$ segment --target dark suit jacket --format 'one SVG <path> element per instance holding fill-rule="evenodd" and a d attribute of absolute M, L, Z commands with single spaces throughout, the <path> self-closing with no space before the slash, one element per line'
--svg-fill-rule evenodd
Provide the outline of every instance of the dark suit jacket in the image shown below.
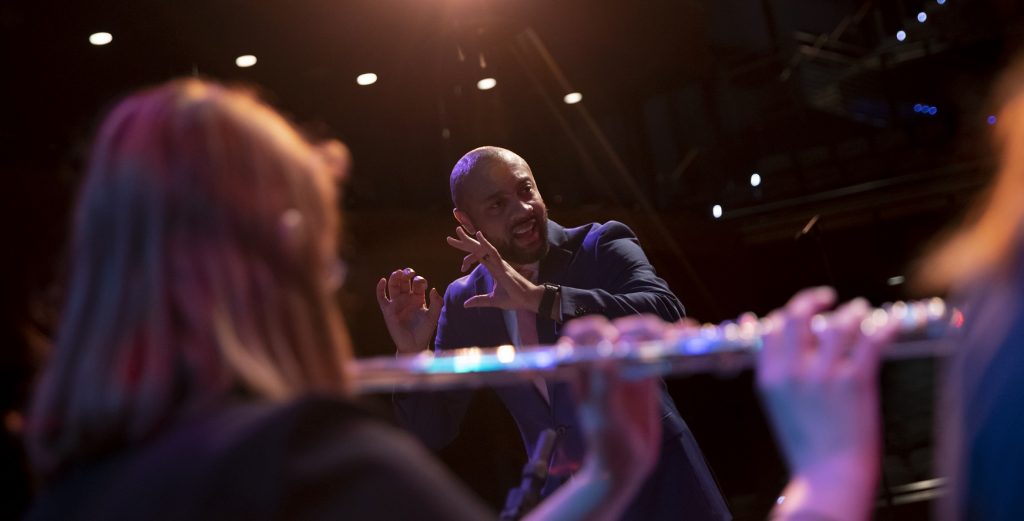
<path fill-rule="evenodd" d="M 565 319 L 596 313 L 612 318 L 641 313 L 652 313 L 672 322 L 683 316 L 683 306 L 651 266 L 631 229 L 616 221 L 567 229 L 549 220 L 548 227 L 549 252 L 540 262 L 539 281 L 561 285 L 561 312 Z M 729 511 L 693 437 L 664 388 L 662 394 L 664 444 L 659 465 L 626 514 L 627 519 L 730 519 Z M 577 423 L 574 400 L 566 384 L 548 382 L 549 405 L 532 385 L 507 386 L 495 389 L 518 425 L 526 449 L 531 453 L 541 431 L 550 427 L 561 433 L 553 467 L 580 462 L 585 449 Z M 463 302 L 471 296 L 490 292 L 495 284 L 486 269 L 478 266 L 470 274 L 453 282 L 447 289 L 434 346 L 437 351 L 474 346 L 488 347 L 511 343 L 501 310 L 489 308 L 464 309 Z M 471 392 L 455 391 L 431 394 L 395 395 L 397 418 L 435 450 L 443 447 L 456 438 L 471 397 Z M 561 325 L 545 317 L 536 318 L 539 341 L 548 345 L 557 341 Z M 566 478 L 551 478 L 545 490 L 549 491 Z"/>

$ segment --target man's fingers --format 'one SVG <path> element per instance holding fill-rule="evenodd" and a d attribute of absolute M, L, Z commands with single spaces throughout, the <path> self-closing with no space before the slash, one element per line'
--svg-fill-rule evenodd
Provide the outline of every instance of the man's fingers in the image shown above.
<path fill-rule="evenodd" d="M 464 302 L 464 308 L 496 307 L 495 299 L 493 295 L 477 295 L 472 297 L 471 297 Z"/>
<path fill-rule="evenodd" d="M 466 272 L 477 260 L 477 253 L 468 253 L 463 259 L 461 270 L 462 272 Z"/>
<path fill-rule="evenodd" d="M 386 291 L 387 283 L 387 279 L 382 277 L 378 282 L 376 286 L 376 295 L 378 303 L 382 311 L 391 303 L 387 296 Z"/>
<path fill-rule="evenodd" d="M 403 270 L 394 270 L 388 278 L 387 286 L 389 299 L 393 300 L 406 291 L 403 290 L 403 286 L 407 284 Z"/>
<path fill-rule="evenodd" d="M 475 236 L 481 246 L 483 253 L 481 260 L 483 262 L 497 262 L 501 260 L 500 254 L 498 253 L 496 249 L 479 230 Z"/>
<path fill-rule="evenodd" d="M 417 295 L 425 295 L 427 290 L 428 284 L 426 279 L 421 276 L 415 276 L 411 282 L 411 290 L 412 294 Z"/>
<path fill-rule="evenodd" d="M 443 299 L 436 288 L 431 288 L 429 298 L 430 302 L 430 306 L 428 310 L 428 315 L 432 321 L 436 323 L 439 319 L 443 305 Z"/>

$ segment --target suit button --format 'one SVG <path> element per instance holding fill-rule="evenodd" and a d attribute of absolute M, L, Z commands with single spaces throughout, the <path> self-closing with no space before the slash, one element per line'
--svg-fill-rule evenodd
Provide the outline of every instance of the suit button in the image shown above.
<path fill-rule="evenodd" d="M 574 316 L 578 317 L 582 316 L 588 312 L 588 311 L 585 307 L 581 305 L 577 305 L 574 310 Z"/>

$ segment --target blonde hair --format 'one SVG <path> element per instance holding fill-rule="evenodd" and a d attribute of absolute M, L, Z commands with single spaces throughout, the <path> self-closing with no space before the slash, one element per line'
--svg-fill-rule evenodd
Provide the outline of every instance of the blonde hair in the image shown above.
<path fill-rule="evenodd" d="M 993 181 L 975 204 L 962 225 L 943 237 L 924 259 L 918 270 L 917 283 L 920 288 L 932 291 L 954 289 L 968 285 L 981 276 L 1003 272 L 1018 260 L 1024 222 L 1024 58 L 1008 69 L 997 86 L 995 98 L 999 107 L 994 134 L 995 147 L 999 155 L 999 166 Z"/>
<path fill-rule="evenodd" d="M 340 225 L 336 207 L 339 166 L 347 159 L 339 142 L 321 146 L 308 142 L 280 115 L 248 92 L 197 79 L 174 81 L 130 96 L 112 109 L 97 134 L 75 214 L 69 287 L 53 354 L 41 378 L 30 413 L 28 448 L 34 467 L 44 479 L 70 465 L 145 440 L 182 417 L 214 407 L 236 393 L 279 401 L 307 391 L 347 392 L 346 362 L 350 357 L 349 341 L 329 283 Z"/>

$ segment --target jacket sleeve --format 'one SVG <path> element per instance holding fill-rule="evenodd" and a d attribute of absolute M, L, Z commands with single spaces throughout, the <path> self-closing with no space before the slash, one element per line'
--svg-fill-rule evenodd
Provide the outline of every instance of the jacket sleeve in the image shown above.
<path fill-rule="evenodd" d="M 473 394 L 472 391 L 459 390 L 418 393 L 395 393 L 392 398 L 397 422 L 421 439 L 425 445 L 434 450 L 442 449 L 456 439 Z M 460 285 L 458 280 L 447 288 L 435 340 L 434 352 L 461 347 L 458 338 L 459 312 L 464 310 L 461 301 L 457 302 L 455 286 Z M 464 322 L 461 327 L 469 327 Z"/>
<path fill-rule="evenodd" d="M 562 286 L 561 291 L 561 313 L 565 320 L 589 314 L 600 314 L 610 318 L 647 313 L 656 315 L 667 321 L 677 321 L 685 314 L 683 306 L 664 280 L 658 277 L 643 251 L 635 234 L 624 224 L 614 221 L 609 221 L 587 236 L 579 254 L 591 257 L 583 260 L 595 271 L 595 289 L 584 289 Z"/>

